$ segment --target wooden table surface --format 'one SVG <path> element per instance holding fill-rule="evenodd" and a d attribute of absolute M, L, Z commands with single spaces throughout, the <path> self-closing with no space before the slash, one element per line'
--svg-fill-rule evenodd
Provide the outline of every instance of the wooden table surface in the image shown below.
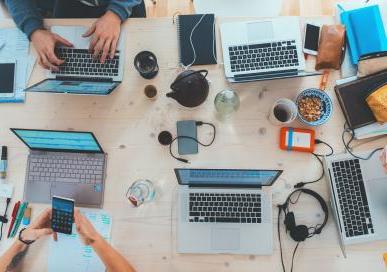
<path fill-rule="evenodd" d="M 276 99 L 283 97 L 294 99 L 298 92 L 309 87 L 319 87 L 320 76 L 238 84 L 229 84 L 224 77 L 219 29 L 217 32 L 217 51 L 219 64 L 203 67 L 209 70 L 210 95 L 204 104 L 193 110 L 186 110 L 164 95 L 170 90 L 169 86 L 180 71 L 178 67 L 178 48 L 176 27 L 171 18 L 154 19 L 131 19 L 122 26 L 126 34 L 125 71 L 123 83 L 110 96 L 100 97 L 28 93 L 25 104 L 0 104 L 0 144 L 9 146 L 8 182 L 15 185 L 13 202 L 22 198 L 28 149 L 9 131 L 9 127 L 40 129 L 93 131 L 108 155 L 108 163 L 104 209 L 113 216 L 112 243 L 139 271 L 199 271 L 203 272 L 224 271 L 281 271 L 277 231 L 277 213 L 276 204 L 282 203 L 297 182 L 314 179 L 319 176 L 321 170 L 317 161 L 309 154 L 280 151 L 278 147 L 279 127 L 271 125 L 267 119 L 267 113 Z M 213 122 L 217 125 L 217 138 L 212 147 L 201 148 L 198 155 L 190 156 L 191 163 L 188 167 L 284 169 L 284 173 L 273 186 L 273 212 L 274 254 L 270 256 L 205 255 L 184 255 L 176 253 L 176 193 L 177 183 L 172 168 L 187 166 L 169 157 L 168 148 L 158 145 L 157 136 L 161 130 L 169 130 L 175 134 L 176 120 L 189 119 Z M 331 216 L 323 232 L 301 244 L 295 259 L 295 271 L 385 271 L 381 253 L 387 250 L 387 242 L 377 242 L 347 247 L 347 260 L 342 256 L 335 224 Z M 316 129 L 317 137 L 330 143 L 338 153 L 343 151 L 341 136 L 344 119 L 333 91 L 334 82 L 339 76 L 339 72 L 332 72 L 326 89 L 334 102 L 333 116 L 327 124 Z M 156 200 L 137 208 L 130 207 L 124 195 L 129 185 L 138 178 L 146 178 L 153 181 L 157 190 Z M 241 100 L 241 108 L 229 120 L 221 121 L 216 118 L 212 101 L 218 92 L 227 87 L 237 91 Z M 150 50 L 156 54 L 160 68 L 158 76 L 152 80 L 143 80 L 133 66 L 134 55 L 143 50 Z M 48 240 L 44 239 L 31 246 L 25 261 L 25 271 L 47 271 Z M 323 214 L 314 198 L 302 197 L 296 211 L 297 223 L 312 225 L 323 220 Z M 288 268 L 295 243 L 284 234 L 284 228 L 281 224 L 284 241 L 285 264 Z M 47 25 L 90 25 L 92 20 L 49 20 Z M 144 97 L 143 90 L 147 84 L 154 84 L 160 93 L 156 101 L 150 101 Z M 315 190 L 328 200 L 328 185 L 324 180 L 309 187 Z M 30 83 L 35 83 L 44 78 L 44 71 L 36 64 Z M 363 143 L 359 149 L 370 149 L 387 143 L 385 138 L 369 143 Z M 199 137 L 204 141 L 211 138 L 210 130 L 199 128 Z M 333 17 L 315 17 L 307 20 L 329 23 L 333 23 Z M 33 218 L 46 206 L 33 203 Z M 2 253 L 12 241 L 5 240 L 0 243 Z M 11 21 L 1 20 L 0 27 L 13 26 Z M 228 19 L 217 19 L 218 23 Z M 296 127 L 302 126 L 295 122 Z"/>

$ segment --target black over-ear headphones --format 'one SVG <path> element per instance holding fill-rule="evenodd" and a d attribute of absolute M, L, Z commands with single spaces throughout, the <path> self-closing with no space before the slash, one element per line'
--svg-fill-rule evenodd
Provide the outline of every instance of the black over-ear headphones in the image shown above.
<path fill-rule="evenodd" d="M 282 205 L 278 205 L 278 235 L 280 246 L 281 259 L 283 270 L 285 272 L 285 267 L 283 261 L 281 240 L 280 231 L 280 217 L 283 210 L 285 216 L 284 223 L 287 233 L 289 230 L 290 237 L 298 243 L 293 253 L 292 264 L 292 270 L 293 268 L 293 259 L 299 243 L 304 241 L 308 238 L 312 237 L 316 234 L 320 234 L 325 226 L 327 222 L 329 214 L 328 207 L 323 198 L 316 192 L 312 190 L 303 188 L 294 191 L 287 197 L 286 201 Z M 324 213 L 324 218 L 323 222 L 311 227 L 307 227 L 306 225 L 297 225 L 293 211 L 289 211 L 289 204 L 296 204 L 302 192 L 313 197 L 318 201 Z M 294 202 L 291 197 L 298 193 L 297 197 Z"/>
<path fill-rule="evenodd" d="M 294 191 L 289 195 L 284 204 L 279 206 L 280 212 L 283 211 L 285 215 L 284 223 L 286 227 L 286 229 L 289 233 L 291 237 L 294 241 L 299 242 L 303 241 L 311 237 L 316 234 L 320 234 L 326 223 L 328 219 L 328 213 L 329 213 L 327 205 L 324 200 L 319 194 L 312 190 L 303 188 L 304 189 L 299 189 Z M 291 197 L 297 193 L 304 193 L 309 195 L 315 198 L 320 204 L 321 208 L 324 212 L 324 219 L 323 223 L 317 225 L 312 227 L 308 227 L 304 225 L 296 225 L 295 217 L 293 212 L 289 211 L 289 203 L 294 204 L 298 201 L 299 195 L 295 202 L 291 201 Z M 312 229 L 312 232 L 309 231 Z"/>

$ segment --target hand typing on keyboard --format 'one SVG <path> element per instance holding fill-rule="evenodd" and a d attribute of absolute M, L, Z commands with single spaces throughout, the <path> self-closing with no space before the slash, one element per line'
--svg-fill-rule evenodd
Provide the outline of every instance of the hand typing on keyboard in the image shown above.
<path fill-rule="evenodd" d="M 386 174 L 387 172 L 387 144 L 383 151 L 380 157 L 380 159 L 384 168 Z"/>
<path fill-rule="evenodd" d="M 37 52 L 38 56 L 38 61 L 40 65 L 46 69 L 57 71 L 59 70 L 58 66 L 63 64 L 65 62 L 60 59 L 55 55 L 54 50 L 56 44 L 62 44 L 69 47 L 73 46 L 71 43 L 62 37 L 47 30 L 39 29 L 34 31 L 31 35 L 31 41 Z"/>
<path fill-rule="evenodd" d="M 89 48 L 92 53 L 93 51 L 94 58 L 100 57 L 100 62 L 103 64 L 108 56 L 113 60 L 115 53 L 120 33 L 121 20 L 114 12 L 108 11 L 95 22 L 83 36 L 84 37 L 88 37 L 93 35 Z"/>

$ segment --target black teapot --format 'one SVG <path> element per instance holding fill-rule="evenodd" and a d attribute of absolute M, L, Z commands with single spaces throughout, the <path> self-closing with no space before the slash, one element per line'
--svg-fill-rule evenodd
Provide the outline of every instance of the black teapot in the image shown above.
<path fill-rule="evenodd" d="M 171 85 L 172 92 L 166 94 L 166 96 L 174 99 L 183 106 L 192 108 L 198 106 L 203 103 L 206 99 L 209 93 L 209 85 L 206 77 L 209 71 L 205 70 L 201 70 L 197 71 L 191 70 L 186 70 L 179 74 L 175 80 Z"/>

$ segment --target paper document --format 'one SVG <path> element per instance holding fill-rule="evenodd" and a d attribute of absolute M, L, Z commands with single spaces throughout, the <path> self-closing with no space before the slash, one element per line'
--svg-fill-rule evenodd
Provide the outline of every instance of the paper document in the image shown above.
<path fill-rule="evenodd" d="M 48 272 L 67 272 L 71 271 L 84 272 L 103 272 L 107 270 L 104 265 L 92 248 L 93 247 L 83 245 L 77 232 L 74 223 L 71 235 L 58 234 L 58 241 L 56 242 L 50 239 L 48 262 Z M 111 216 L 103 211 L 97 210 L 80 210 L 91 222 L 95 228 L 102 236 L 106 240 L 110 242 L 111 238 L 111 231 L 112 221 Z"/>
<path fill-rule="evenodd" d="M 374 123 L 369 125 L 368 125 L 354 130 L 355 134 L 355 138 L 360 140 L 361 139 L 369 138 L 383 135 L 387 135 L 387 123 Z"/>
<path fill-rule="evenodd" d="M 0 50 L 0 59 L 6 60 L 11 59 L 16 60 L 15 83 L 15 95 L 12 97 L 0 97 L 0 103 L 15 102 L 24 102 L 25 98 L 25 94 L 24 90 L 27 86 L 30 76 L 31 76 L 36 59 L 34 56 L 29 55 L 29 41 L 26 36 L 23 32 L 16 28 L 5 28 L 0 30 L 0 37 L 8 37 L 3 41 L 5 42 L 4 46 Z"/>

